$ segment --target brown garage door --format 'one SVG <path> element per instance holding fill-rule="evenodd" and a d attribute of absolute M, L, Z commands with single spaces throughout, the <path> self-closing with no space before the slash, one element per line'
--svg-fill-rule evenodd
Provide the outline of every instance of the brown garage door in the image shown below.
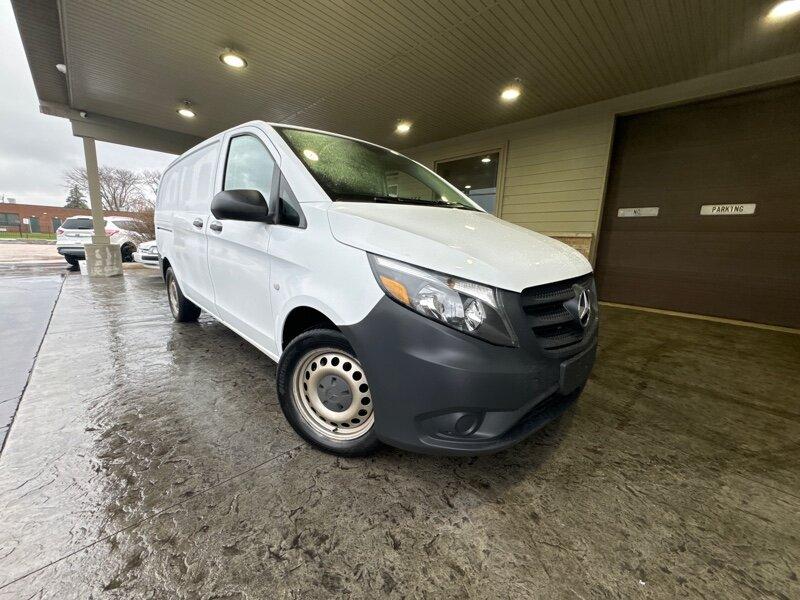
<path fill-rule="evenodd" d="M 800 83 L 621 118 L 618 119 L 596 264 L 600 298 L 607 301 L 800 328 Z M 755 204 L 755 214 L 701 216 L 702 205 L 744 205 Z M 635 208 L 650 208 L 639 213 L 652 213 L 657 206 L 658 216 L 618 216 L 633 213 Z M 737 207 L 706 210 L 735 211 L 752 207 Z"/>

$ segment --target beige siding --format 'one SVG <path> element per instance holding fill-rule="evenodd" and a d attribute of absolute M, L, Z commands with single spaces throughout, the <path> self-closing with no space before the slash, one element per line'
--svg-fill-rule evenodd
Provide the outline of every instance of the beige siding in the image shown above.
<path fill-rule="evenodd" d="M 797 79 L 800 74 L 800 54 L 704 76 L 506 125 L 432 143 L 404 151 L 432 168 L 436 161 L 475 154 L 497 149 L 501 151 L 500 169 L 501 179 L 498 183 L 498 203 L 501 217 L 525 227 L 559 238 L 588 254 L 594 251 L 610 154 L 615 115 L 637 112 Z"/>
<path fill-rule="evenodd" d="M 514 130 L 505 129 L 496 133 L 482 132 L 445 141 L 410 151 L 411 155 L 432 167 L 435 161 L 499 148 L 506 153 L 501 165 L 500 216 L 509 221 L 552 236 L 574 240 L 582 248 L 591 243 L 591 235 L 595 232 L 602 200 L 613 126 L 613 113 L 603 112 L 592 115 L 567 116 L 556 119 L 546 117 L 522 123 Z"/>

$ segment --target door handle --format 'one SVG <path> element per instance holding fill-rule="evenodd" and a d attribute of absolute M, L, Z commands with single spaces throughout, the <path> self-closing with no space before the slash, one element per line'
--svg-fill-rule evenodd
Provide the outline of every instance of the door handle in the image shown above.
<path fill-rule="evenodd" d="M 214 231 L 219 232 L 223 230 L 222 224 L 217 221 L 214 221 L 210 223 L 209 228 Z"/>
<path fill-rule="evenodd" d="M 194 227 L 198 228 L 202 228 L 203 226 L 203 220 L 200 218 L 196 218 L 192 223 Z"/>

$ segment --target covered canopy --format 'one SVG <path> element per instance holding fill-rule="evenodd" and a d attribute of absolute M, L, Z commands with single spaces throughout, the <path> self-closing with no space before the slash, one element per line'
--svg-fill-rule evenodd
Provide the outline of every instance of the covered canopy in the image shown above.
<path fill-rule="evenodd" d="M 90 0 L 13 0 L 14 9 L 43 112 L 71 119 L 75 135 L 176 153 L 223 129 L 255 118 L 338 131 L 394 147 L 409 147 L 799 52 L 800 38 L 792 26 L 770 25 L 764 17 L 774 3 L 750 0 L 630 2 L 615 0 L 596 2 L 474 0 L 374 2 L 370 0 L 236 1 L 138 0 L 134 2 L 97 2 Z M 227 48 L 245 60 L 246 68 L 234 69 L 219 60 Z M 514 103 L 502 102 L 500 92 L 513 84 L 525 92 Z M 182 118 L 176 111 L 187 100 L 196 117 Z M 414 125 L 405 136 L 394 131 L 401 119 Z M 773 27 L 767 36 L 759 28 Z"/>

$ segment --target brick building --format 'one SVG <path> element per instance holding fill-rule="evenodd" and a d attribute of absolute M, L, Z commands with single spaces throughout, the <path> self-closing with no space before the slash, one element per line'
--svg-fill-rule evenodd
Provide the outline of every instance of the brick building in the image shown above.
<path fill-rule="evenodd" d="M 52 206 L 30 204 L 0 203 L 0 231 L 19 231 L 23 233 L 54 233 L 65 219 L 71 216 L 80 215 L 90 215 L 90 209 L 75 209 Z M 105 215 L 124 216 L 137 216 L 137 213 L 122 211 L 104 211 Z"/>

